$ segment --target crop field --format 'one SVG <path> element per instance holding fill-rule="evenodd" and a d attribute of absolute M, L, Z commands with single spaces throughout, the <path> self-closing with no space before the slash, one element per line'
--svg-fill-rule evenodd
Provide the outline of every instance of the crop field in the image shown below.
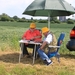
<path fill-rule="evenodd" d="M 18 63 L 18 60 L 20 51 L 19 40 L 21 40 L 21 38 L 23 34 L 29 27 L 30 23 L 22 22 L 0 22 L 0 75 L 43 75 L 41 74 L 46 75 L 75 75 L 75 53 L 74 51 L 70 52 L 66 47 L 66 44 L 69 39 L 69 34 L 71 29 L 73 28 L 74 24 L 68 24 L 64 23 L 58 24 L 50 24 L 50 31 L 51 31 L 55 34 L 57 39 L 58 39 L 59 36 L 61 32 L 64 32 L 65 34 L 65 38 L 59 52 L 60 52 L 60 63 L 57 62 L 56 58 L 53 57 L 52 60 L 53 60 L 53 64 L 48 66 L 44 65 L 41 59 L 40 58 L 36 60 L 34 65 L 32 65 L 32 58 L 23 58 L 21 59 L 21 63 Z M 41 29 L 43 27 L 49 25 L 46 23 L 36 23 L 37 28 Z M 32 49 L 28 50 L 31 52 L 30 50 Z"/>

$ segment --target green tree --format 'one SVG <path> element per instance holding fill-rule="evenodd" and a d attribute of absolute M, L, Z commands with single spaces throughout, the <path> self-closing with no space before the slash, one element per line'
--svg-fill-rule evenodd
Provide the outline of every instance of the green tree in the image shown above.
<path fill-rule="evenodd" d="M 54 21 L 57 20 L 57 17 L 51 17 L 50 21 Z"/>
<path fill-rule="evenodd" d="M 74 24 L 74 20 L 70 19 L 68 19 L 67 22 L 69 24 Z"/>
<path fill-rule="evenodd" d="M 26 20 L 26 18 L 24 17 L 21 18 L 24 20 Z"/>
<path fill-rule="evenodd" d="M 4 12 L 1 16 L 0 20 L 3 21 L 10 21 L 10 17 L 6 14 Z"/>
<path fill-rule="evenodd" d="M 13 18 L 16 22 L 17 21 L 20 19 L 16 16 L 13 16 Z"/>

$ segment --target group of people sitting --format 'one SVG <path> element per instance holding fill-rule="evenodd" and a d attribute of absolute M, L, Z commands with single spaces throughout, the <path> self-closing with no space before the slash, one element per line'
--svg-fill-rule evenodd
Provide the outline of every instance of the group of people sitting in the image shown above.
<path fill-rule="evenodd" d="M 49 45 L 51 45 L 56 46 L 57 44 L 57 40 L 55 36 L 49 29 L 50 28 L 44 27 L 41 29 L 42 33 L 36 28 L 36 24 L 35 23 L 31 23 L 29 29 L 23 34 L 22 39 L 25 40 L 31 40 L 29 41 L 39 42 L 43 44 L 39 46 L 38 45 L 36 49 L 38 50 L 36 50 L 41 59 L 43 60 L 45 64 L 50 65 L 48 64 L 52 64 L 52 62 L 45 51 L 46 50 L 47 50 Z M 27 48 L 32 48 L 34 52 L 34 49 L 35 45 L 34 44 L 22 43 L 23 45 L 23 49 L 22 47 L 23 51 L 23 55 L 29 57 L 30 57 L 30 56 L 28 52 Z M 56 51 L 56 48 L 50 48 L 51 49 L 47 52 L 51 51 L 49 52 L 52 52 Z M 43 37 L 42 38 L 42 34 L 45 36 Z M 43 38 L 43 40 L 41 39 Z"/>

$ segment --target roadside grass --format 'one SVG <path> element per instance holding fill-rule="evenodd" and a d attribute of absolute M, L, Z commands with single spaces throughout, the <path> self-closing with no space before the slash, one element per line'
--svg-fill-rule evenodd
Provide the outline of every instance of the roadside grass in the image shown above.
<path fill-rule="evenodd" d="M 66 47 L 66 44 L 69 39 L 69 33 L 71 29 L 72 29 L 74 25 L 64 23 L 58 24 L 52 24 L 50 25 L 50 29 L 56 36 L 58 40 L 58 38 L 61 32 L 64 32 L 66 35 L 63 43 L 59 52 L 60 52 L 61 56 L 60 60 L 62 61 L 59 64 L 55 58 L 52 58 L 53 62 L 53 64 L 49 66 L 44 65 L 41 59 L 36 60 L 35 64 L 33 66 L 32 63 L 32 59 L 29 59 L 25 58 L 21 59 L 21 63 L 18 63 L 19 49 L 20 51 L 19 47 L 20 49 L 19 44 L 19 39 L 20 41 L 23 34 L 29 27 L 30 23 L 24 23 L 26 22 L 21 23 L 17 22 L 0 22 L 0 75 L 43 75 L 41 74 L 46 75 L 75 75 L 75 63 L 74 65 L 75 59 L 75 53 L 74 51 L 70 52 Z M 45 26 L 47 26 L 47 23 L 35 23 L 37 24 L 37 28 L 41 28 L 40 29 Z"/>

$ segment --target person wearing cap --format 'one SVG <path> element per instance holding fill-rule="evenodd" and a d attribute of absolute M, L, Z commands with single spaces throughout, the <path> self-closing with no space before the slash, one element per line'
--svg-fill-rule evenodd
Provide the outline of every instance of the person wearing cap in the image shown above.
<path fill-rule="evenodd" d="M 31 41 L 40 42 L 42 39 L 42 35 L 38 29 L 36 29 L 36 24 L 35 23 L 31 23 L 29 29 L 23 34 L 22 38 L 23 40 L 27 40 Z M 28 56 L 29 54 L 27 48 L 28 47 L 34 49 L 34 46 L 36 45 L 32 44 L 24 43 L 23 46 L 23 54 L 24 56 Z M 34 50 L 33 49 L 33 51 L 34 51 Z"/>
<path fill-rule="evenodd" d="M 46 52 L 48 52 L 46 51 L 45 53 L 45 50 L 48 49 L 49 44 L 50 45 L 56 46 L 57 44 L 57 40 L 54 34 L 51 32 L 50 31 L 47 27 L 43 27 L 42 30 L 43 36 L 44 34 L 44 39 L 42 44 L 38 50 L 38 53 L 39 55 L 45 63 L 45 64 L 50 65 L 48 64 L 52 64 L 52 62 L 49 58 Z M 52 52 L 56 51 L 56 48 L 51 48 L 53 49 L 50 48 L 51 53 Z M 49 52 L 49 49 L 48 51 Z"/>

